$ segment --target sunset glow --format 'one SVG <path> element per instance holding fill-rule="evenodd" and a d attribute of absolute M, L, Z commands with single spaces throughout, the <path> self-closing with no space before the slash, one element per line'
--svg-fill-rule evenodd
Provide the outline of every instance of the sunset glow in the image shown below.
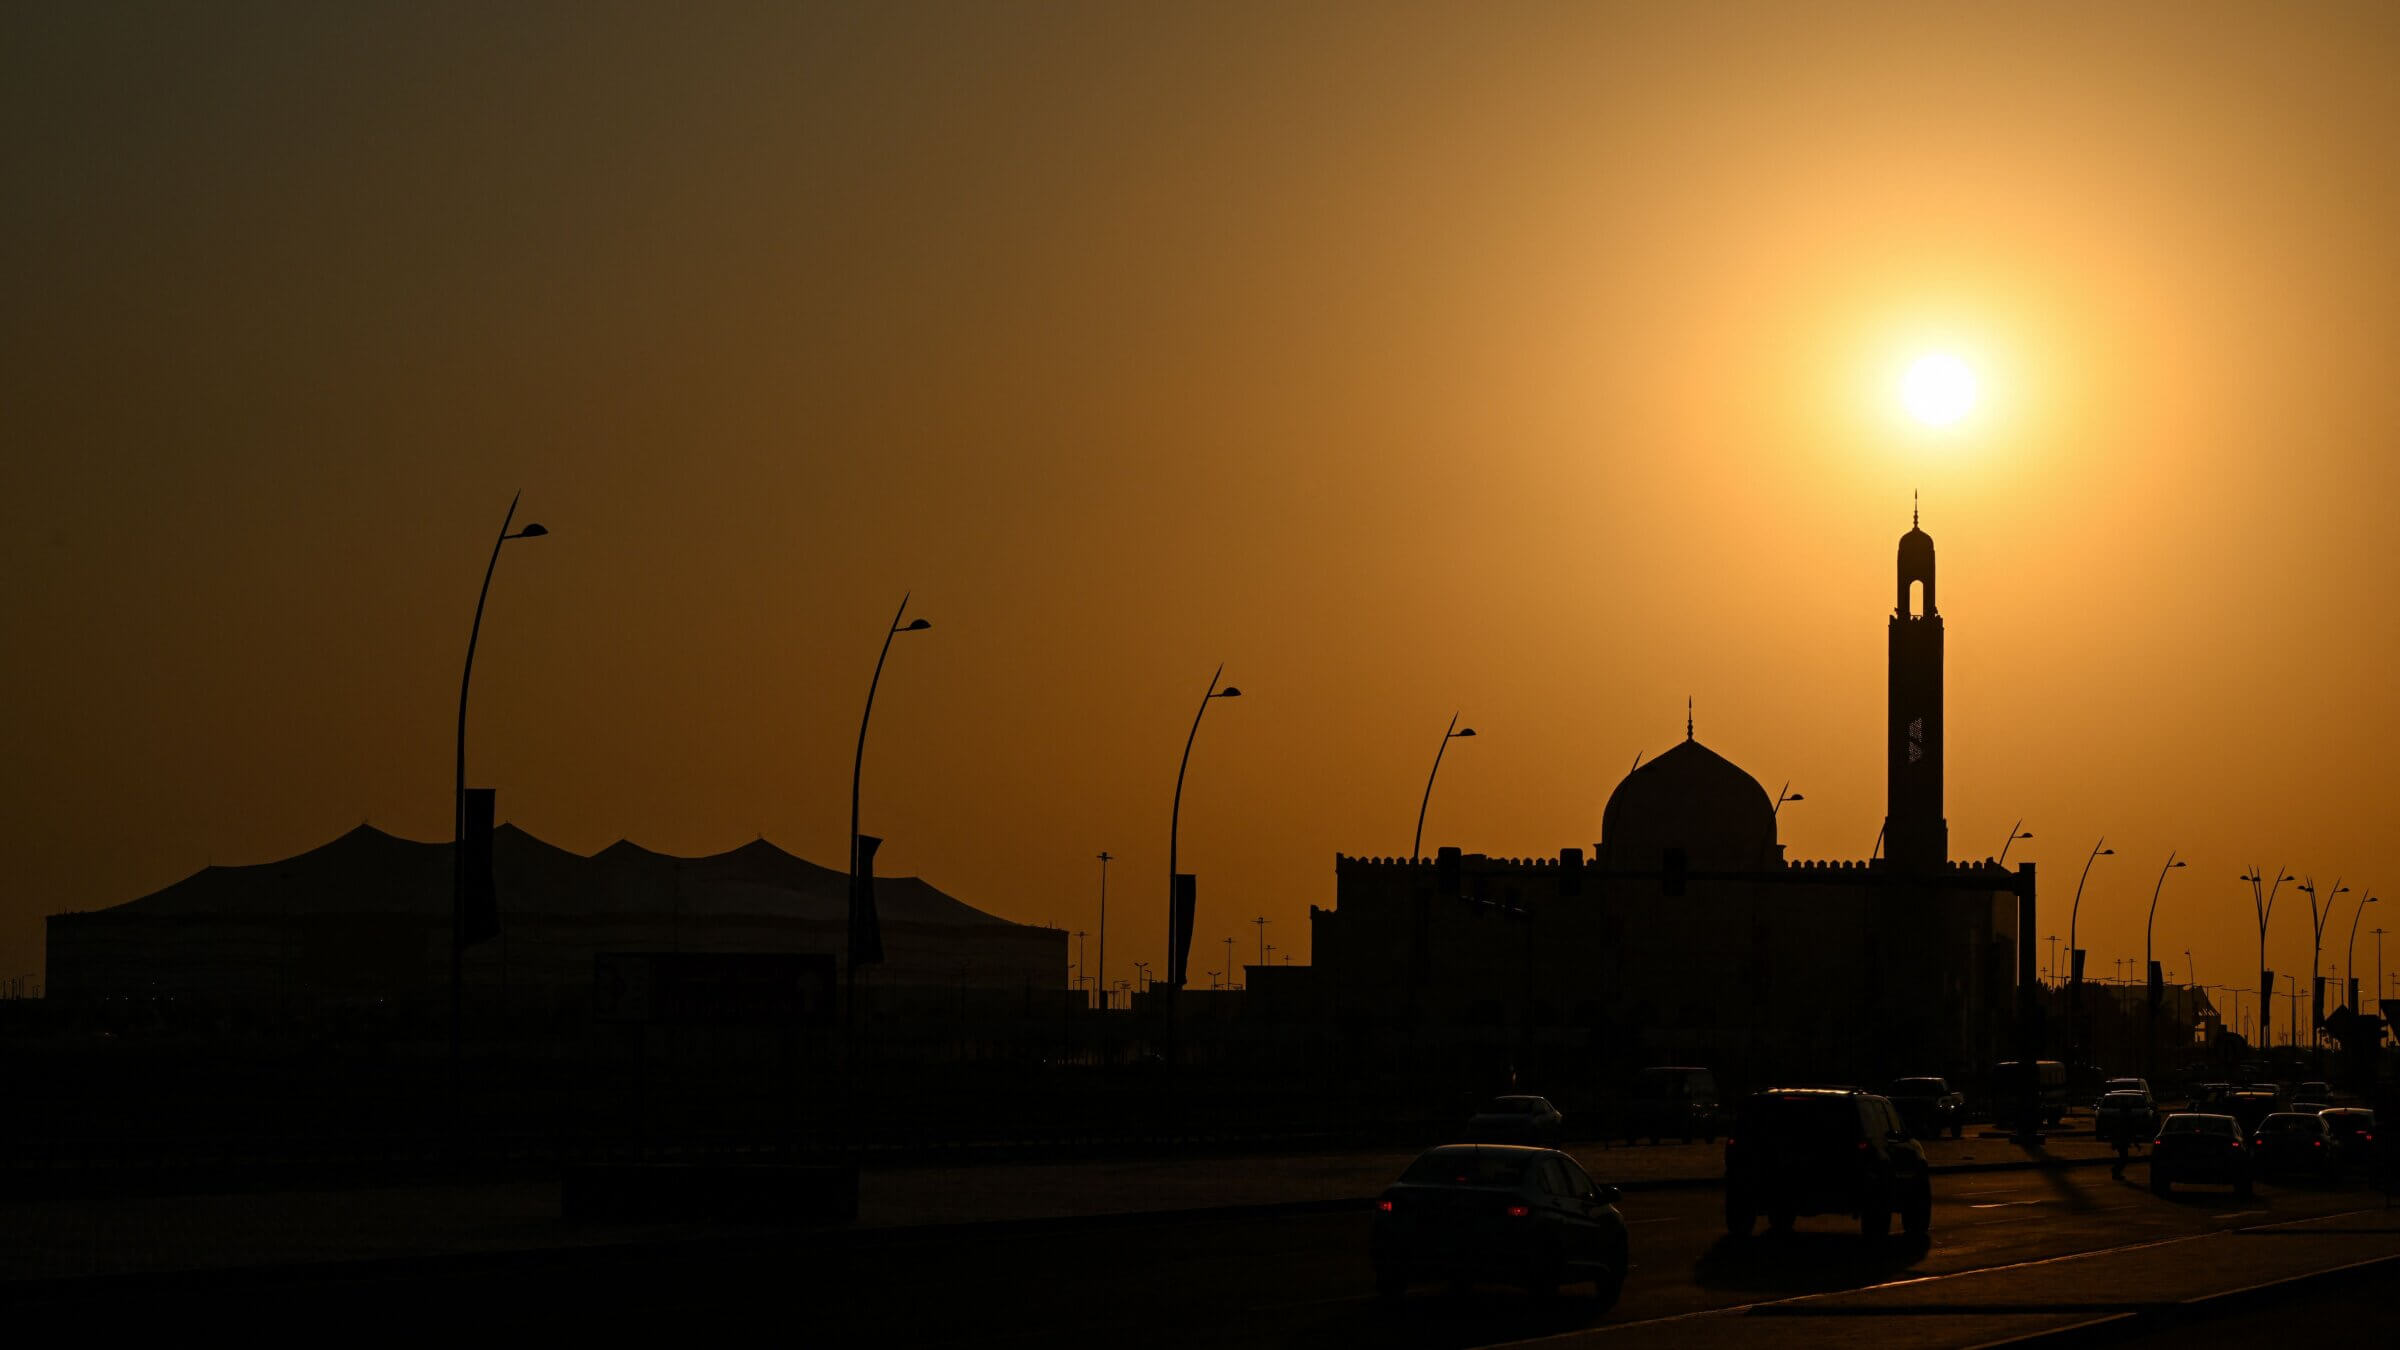
<path fill-rule="evenodd" d="M 1946 352 L 1923 355 L 1910 366 L 1901 382 L 1901 399 L 1913 418 L 1927 426 L 1946 427 L 1961 421 L 1975 406 L 1979 390 L 1974 372 L 1963 360 Z"/>

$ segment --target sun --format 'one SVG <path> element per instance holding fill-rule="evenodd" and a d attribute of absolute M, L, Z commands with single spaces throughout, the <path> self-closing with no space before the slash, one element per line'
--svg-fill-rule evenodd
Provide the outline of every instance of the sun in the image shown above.
<path fill-rule="evenodd" d="M 1904 373 L 1900 386 L 1901 400 L 1908 411 L 1917 421 L 1932 427 L 1947 427 L 1957 422 L 1975 407 L 1979 390 L 1974 371 L 1962 360 L 1945 352 L 1920 356 Z"/>

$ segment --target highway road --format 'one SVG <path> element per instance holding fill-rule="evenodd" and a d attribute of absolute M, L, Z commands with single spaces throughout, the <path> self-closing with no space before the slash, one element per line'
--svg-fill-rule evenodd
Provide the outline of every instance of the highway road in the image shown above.
<path fill-rule="evenodd" d="M 894 1230 L 815 1239 L 768 1235 L 635 1254 L 547 1256 L 412 1267 L 383 1273 L 313 1272 L 143 1287 L 143 1299 L 187 1322 L 318 1329 L 353 1322 L 367 1308 L 384 1333 L 467 1325 L 605 1336 L 652 1324 L 728 1330 L 768 1321 L 816 1343 L 892 1345 L 1382 1345 L 1440 1350 L 1538 1339 L 1554 1345 L 1821 1344 L 1968 1345 L 2400 1250 L 2400 1211 L 2364 1187 L 2263 1186 L 2251 1202 L 2210 1188 L 2152 1197 L 2138 1161 L 2118 1180 L 2104 1167 L 1969 1173 L 1938 1177 L 1931 1239 L 1865 1242 L 1851 1223 L 1804 1219 L 1790 1235 L 1727 1240 L 1715 1187 L 1642 1191 L 1622 1200 L 1638 1263 L 1619 1306 L 1605 1313 L 1572 1290 L 1546 1302 L 1497 1286 L 1456 1292 L 1427 1285 L 1394 1302 L 1373 1296 L 1365 1254 L 1370 1216 L 1355 1210 L 1230 1219 L 1184 1217 L 975 1230 Z M 138 1310 L 96 1288 L 67 1309 L 102 1323 Z M 1605 1176 L 1606 1153 L 1585 1155 Z"/>

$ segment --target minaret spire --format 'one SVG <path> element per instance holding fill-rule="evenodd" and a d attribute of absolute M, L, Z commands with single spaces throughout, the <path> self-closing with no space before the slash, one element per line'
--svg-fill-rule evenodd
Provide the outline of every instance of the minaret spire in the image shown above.
<path fill-rule="evenodd" d="M 1919 513 L 1920 515 L 1919 492 L 1912 489 L 1912 529 L 1920 528 Z"/>
<path fill-rule="evenodd" d="M 1693 740 L 1692 698 L 1687 695 L 1687 721 L 1686 736 L 1687 742 Z"/>

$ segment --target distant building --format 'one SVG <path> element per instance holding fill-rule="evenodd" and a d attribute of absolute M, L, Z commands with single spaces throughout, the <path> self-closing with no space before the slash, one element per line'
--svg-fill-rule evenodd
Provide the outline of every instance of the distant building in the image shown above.
<path fill-rule="evenodd" d="M 140 1002 L 248 1016 L 304 1016 L 337 1008 L 384 1007 L 408 1015 L 436 1016 L 447 1007 L 452 895 L 451 847 L 400 839 L 364 825 L 318 848 L 275 863 L 207 869 L 147 896 L 100 911 L 53 915 L 48 920 L 47 992 L 61 1003 Z M 846 949 L 848 875 L 797 858 L 762 840 L 704 858 L 676 858 L 621 841 L 589 857 L 558 848 L 512 826 L 501 826 L 493 845 L 502 934 L 468 950 L 465 981 L 472 1005 L 528 1017 L 590 1013 L 596 956 L 609 953 L 815 953 L 840 961 Z M 1062 930 L 1017 924 L 980 911 L 913 877 L 876 882 L 886 963 L 860 968 L 867 1006 L 881 1010 L 916 1003 L 955 1012 L 971 995 L 979 1005 L 1035 1001 L 1053 1009 L 1065 982 L 1068 935 Z"/>
<path fill-rule="evenodd" d="M 1336 905 L 1310 912 L 1323 1014 L 1360 1036 L 1504 1055 L 1510 1064 L 1557 1074 L 1570 1065 L 1619 1069 L 1636 1062 L 1710 1064 L 1754 1085 L 1771 1078 L 1877 1082 L 1908 1073 L 1971 1077 L 2007 1053 L 2015 1027 L 2020 885 L 2030 894 L 2031 872 L 1949 863 L 1943 806 L 1942 624 L 1934 605 L 1934 543 L 1914 525 L 1898 546 L 1898 590 L 1889 636 L 1886 856 L 1862 862 L 1789 862 L 1777 834 L 1777 805 L 1753 777 L 1692 737 L 1630 772 L 1609 797 L 1591 856 L 1569 847 L 1554 858 L 1500 859 L 1446 849 L 1433 861 L 1336 857 Z"/>

